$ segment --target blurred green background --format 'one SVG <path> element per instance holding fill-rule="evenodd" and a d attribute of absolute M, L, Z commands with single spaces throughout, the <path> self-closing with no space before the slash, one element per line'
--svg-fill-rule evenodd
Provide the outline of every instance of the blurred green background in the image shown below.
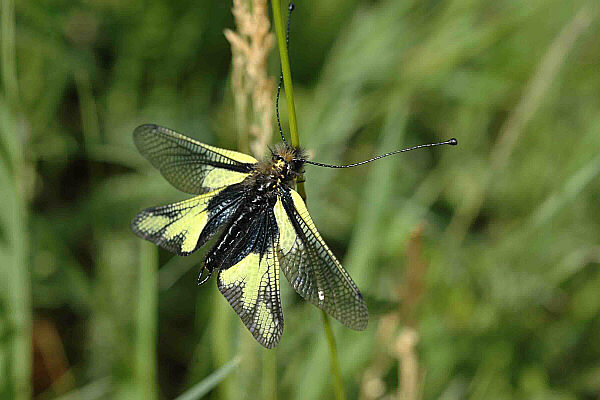
<path fill-rule="evenodd" d="M 371 315 L 367 332 L 354 332 L 333 321 L 347 395 L 352 399 L 598 399 L 600 395 L 600 20 L 598 1 L 523 0 L 296 0 L 290 51 L 301 140 L 319 162 L 354 162 L 401 147 L 458 137 L 460 146 L 413 152 L 347 171 L 306 168 L 308 207 L 318 228 L 365 295 Z M 213 145 L 236 148 L 237 138 L 230 81 L 231 51 L 222 29 L 235 29 L 229 0 L 103 0 L 1 0 L 0 193 L 0 399 L 170 399 L 183 394 L 191 398 L 215 386 L 208 398 L 324 399 L 333 396 L 327 346 L 318 310 L 300 299 L 282 277 L 285 332 L 276 351 L 265 351 L 253 340 L 212 282 L 197 288 L 196 279 L 203 253 L 179 259 L 133 236 L 128 225 L 137 210 L 190 197 L 171 188 L 134 149 L 131 133 L 139 123 L 159 123 Z M 278 54 L 272 51 L 267 69 L 273 78 L 279 74 Z"/>

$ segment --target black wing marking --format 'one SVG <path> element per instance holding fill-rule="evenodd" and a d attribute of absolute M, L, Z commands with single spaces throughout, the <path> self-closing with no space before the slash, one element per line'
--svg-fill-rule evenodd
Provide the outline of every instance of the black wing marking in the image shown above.
<path fill-rule="evenodd" d="M 149 208 L 139 213 L 131 223 L 132 230 L 137 235 L 179 255 L 190 255 L 209 240 L 217 231 L 219 227 L 226 223 L 237 210 L 243 198 L 243 186 L 238 184 L 217 190 L 180 202 L 163 206 Z"/>
<path fill-rule="evenodd" d="M 301 296 L 350 328 L 357 330 L 362 330 L 366 328 L 368 321 L 368 312 L 366 304 L 359 290 L 348 274 L 324 242 L 317 230 L 307 210 L 304 202 L 298 193 L 291 189 L 282 193 L 274 208 L 274 211 L 279 229 L 279 252 L 282 271 L 290 283 Z"/>
<path fill-rule="evenodd" d="M 243 238 L 228 250 L 229 255 L 223 263 L 223 268 L 219 271 L 217 283 L 218 287 L 242 321 L 257 341 L 266 348 L 272 348 L 277 345 L 282 336 L 284 324 L 280 298 L 279 273 L 279 264 L 276 252 L 276 224 L 272 209 L 267 209 L 260 214 L 250 222 Z"/>
<path fill-rule="evenodd" d="M 248 176 L 257 160 L 251 156 L 241 153 L 211 146 L 201 143 L 167 128 L 152 124 L 137 126 L 133 134 L 136 147 L 161 173 L 176 188 L 189 194 L 200 194 L 243 181 Z"/>

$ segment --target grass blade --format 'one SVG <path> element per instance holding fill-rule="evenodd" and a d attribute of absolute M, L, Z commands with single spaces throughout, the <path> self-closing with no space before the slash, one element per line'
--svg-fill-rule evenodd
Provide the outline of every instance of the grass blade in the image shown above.
<path fill-rule="evenodd" d="M 105 398 L 111 393 L 112 386 L 110 378 L 106 377 L 97 380 L 57 398 L 54 400 L 81 400 L 79 399 L 93 400 Z"/>
<path fill-rule="evenodd" d="M 188 390 L 180 396 L 175 399 L 177 400 L 192 400 L 199 399 L 208 393 L 213 389 L 235 369 L 240 364 L 240 358 L 236 356 L 236 357 L 208 376 L 203 380 Z"/>
<path fill-rule="evenodd" d="M 142 241 L 140 251 L 139 282 L 137 303 L 137 331 L 135 347 L 136 355 L 136 374 L 135 379 L 138 389 L 139 398 L 148 400 L 157 399 L 156 369 L 157 361 L 156 351 L 157 339 L 158 309 L 158 256 L 156 247 L 151 243 Z"/>
<path fill-rule="evenodd" d="M 0 144 L 4 143 L 7 148 L 0 150 L 0 154 L 7 157 L 0 158 L 0 186 L 6 197 L 2 203 L 5 213 L 0 230 L 5 236 L 6 244 L 4 257 L 8 259 L 0 271 L 0 278 L 4 285 L 2 303 L 6 304 L 6 317 L 8 333 L 5 344 L 9 371 L 7 385 L 4 389 L 8 389 L 14 399 L 18 400 L 31 398 L 32 342 L 31 326 L 30 283 L 29 266 L 27 262 L 27 213 L 23 194 L 20 189 L 18 178 L 22 171 L 21 159 L 22 149 L 18 144 L 14 113 L 18 103 L 18 90 L 16 72 L 15 25 L 14 4 L 12 0 L 3 0 L 1 14 L 1 55 L 3 94 L 7 103 L 0 103 L 2 108 L 0 125 Z"/>

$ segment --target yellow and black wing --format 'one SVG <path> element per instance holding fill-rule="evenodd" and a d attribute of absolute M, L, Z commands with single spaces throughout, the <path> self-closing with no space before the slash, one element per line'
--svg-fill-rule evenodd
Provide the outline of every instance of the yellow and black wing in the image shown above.
<path fill-rule="evenodd" d="M 251 171 L 257 160 L 251 156 L 241 153 L 211 146 L 201 143 L 167 128 L 151 124 L 137 126 L 133 134 L 136 147 L 162 174 L 173 186 L 184 192 L 192 194 L 201 194 L 243 181 Z"/>
<path fill-rule="evenodd" d="M 226 223 L 238 208 L 243 198 L 243 189 L 239 183 L 228 187 L 197 196 L 184 201 L 163 206 L 149 208 L 136 215 L 131 224 L 131 228 L 135 234 L 179 255 L 188 255 L 204 244 L 217 232 L 219 227 Z"/>
<path fill-rule="evenodd" d="M 327 246 L 318 232 L 307 210 L 304 202 L 298 193 L 291 189 L 282 193 L 275 205 L 274 210 L 279 231 L 279 240 L 278 244 L 281 268 L 284 274 L 292 286 L 301 296 L 350 328 L 357 330 L 362 330 L 366 328 L 368 321 L 368 312 L 366 304 L 359 290 L 351 278 Z"/>
<path fill-rule="evenodd" d="M 219 289 L 257 341 L 266 348 L 272 348 L 278 344 L 283 332 L 284 324 L 280 298 L 279 265 L 276 249 L 277 236 L 276 232 L 275 217 L 272 209 L 267 209 L 249 223 L 244 235 L 229 252 L 231 256 L 229 260 L 225 261 L 218 274 L 217 285 Z"/>

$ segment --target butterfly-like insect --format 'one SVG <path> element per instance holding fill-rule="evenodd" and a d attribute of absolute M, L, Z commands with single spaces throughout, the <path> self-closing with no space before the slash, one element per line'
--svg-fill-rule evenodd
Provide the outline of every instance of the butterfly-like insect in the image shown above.
<path fill-rule="evenodd" d="M 366 329 L 368 318 L 367 306 L 358 288 L 320 236 L 301 197 L 294 189 L 297 178 L 301 175 L 305 164 L 343 168 L 363 164 L 374 159 L 343 166 L 335 166 L 309 161 L 302 150 L 284 144 L 276 147 L 270 156 L 261 162 L 249 155 L 204 144 L 166 128 L 155 125 L 142 125 L 134 130 L 134 141 L 138 149 L 162 174 L 178 190 L 198 196 L 178 203 L 146 209 L 136 216 L 131 225 L 137 235 L 179 255 L 189 255 L 204 245 L 214 236 L 220 233 L 220 237 L 206 255 L 198 281 L 203 284 L 213 272 L 218 271 L 217 286 L 258 342 L 268 348 L 274 347 L 280 340 L 283 330 L 283 317 L 280 298 L 279 273 L 280 269 L 292 286 L 301 296 L 350 328 L 358 330 Z M 456 145 L 456 139 L 444 142 L 414 148 L 445 144 Z M 414 149 L 410 148 L 380 156 L 376 158 Z M 203 279 L 203 270 L 209 272 Z"/>
<path fill-rule="evenodd" d="M 213 272 L 217 272 L 217 286 L 257 341 L 266 348 L 272 348 L 280 341 L 284 326 L 280 295 L 280 269 L 291 285 L 302 297 L 352 329 L 361 330 L 366 328 L 368 320 L 367 306 L 358 288 L 319 234 L 300 195 L 294 189 L 298 178 L 302 175 L 305 164 L 335 168 L 353 167 L 395 154 L 419 148 L 445 144 L 456 145 L 456 139 L 395 151 L 358 163 L 346 165 L 329 165 L 308 160 L 303 150 L 288 145 L 281 129 L 278 107 L 275 107 L 283 144 L 277 146 L 266 159 L 260 161 L 249 155 L 204 144 L 166 128 L 155 125 L 142 125 L 135 129 L 133 136 L 136 147 L 162 174 L 172 185 L 184 192 L 198 196 L 181 202 L 143 210 L 133 220 L 131 225 L 133 233 L 181 256 L 192 254 L 214 237 L 219 237 L 206 255 L 198 279 L 198 285 L 206 282 Z M 276 104 L 278 105 L 281 82 L 281 75 Z"/>

